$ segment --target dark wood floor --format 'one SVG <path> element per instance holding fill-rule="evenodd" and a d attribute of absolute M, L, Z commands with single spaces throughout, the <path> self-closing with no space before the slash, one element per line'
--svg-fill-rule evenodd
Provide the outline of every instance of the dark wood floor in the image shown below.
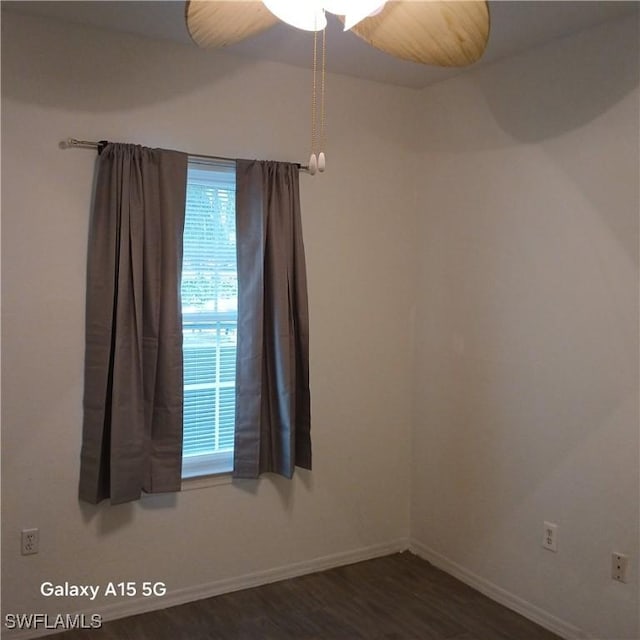
<path fill-rule="evenodd" d="M 406 552 L 196 602 L 106 623 L 101 630 L 71 631 L 49 637 L 56 640 L 387 640 L 552 640 L 558 637 L 489 599 L 414 555 Z"/>

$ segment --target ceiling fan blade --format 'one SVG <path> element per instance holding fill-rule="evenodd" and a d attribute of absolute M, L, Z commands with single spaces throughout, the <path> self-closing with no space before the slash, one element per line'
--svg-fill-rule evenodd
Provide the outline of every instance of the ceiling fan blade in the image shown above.
<path fill-rule="evenodd" d="M 484 51 L 488 40 L 490 25 L 488 5 L 484 0 L 390 0 L 378 15 L 370 16 L 354 26 L 351 31 L 375 47 L 396 57 L 420 63 L 451 67 L 468 65 L 478 60 Z"/>
<path fill-rule="evenodd" d="M 186 4 L 185 13 L 187 28 L 191 37 L 198 46 L 211 48 L 222 47 L 233 44 L 251 36 L 256 35 L 276 24 L 278 20 L 266 7 L 260 0 L 188 0 Z"/>

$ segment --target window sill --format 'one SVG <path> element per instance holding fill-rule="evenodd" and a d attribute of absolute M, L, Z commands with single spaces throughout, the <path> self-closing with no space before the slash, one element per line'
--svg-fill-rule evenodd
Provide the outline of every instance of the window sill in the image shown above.
<path fill-rule="evenodd" d="M 222 485 L 227 485 L 232 483 L 232 476 L 230 471 L 228 472 L 211 475 L 191 477 L 182 479 L 181 489 L 183 492 L 193 490 L 205 488 Z"/>
<path fill-rule="evenodd" d="M 233 468 L 233 451 L 226 450 L 212 453 L 203 453 L 195 455 L 187 455 L 183 457 L 182 466 L 182 477 L 183 481 L 191 479 L 230 474 Z"/>

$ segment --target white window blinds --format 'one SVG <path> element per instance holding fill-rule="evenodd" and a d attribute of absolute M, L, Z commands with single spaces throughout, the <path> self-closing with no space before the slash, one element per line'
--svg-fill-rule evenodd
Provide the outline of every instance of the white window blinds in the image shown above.
<path fill-rule="evenodd" d="M 183 263 L 181 287 L 183 323 L 184 394 L 183 443 L 183 478 L 230 471 L 232 467 L 235 412 L 235 378 L 237 319 L 237 284 L 235 210 L 235 163 L 210 162 L 190 157 L 188 169 Z"/>

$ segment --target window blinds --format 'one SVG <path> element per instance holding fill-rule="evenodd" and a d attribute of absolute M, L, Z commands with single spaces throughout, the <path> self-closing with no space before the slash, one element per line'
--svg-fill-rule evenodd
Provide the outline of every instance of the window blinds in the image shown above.
<path fill-rule="evenodd" d="M 185 224 L 183 242 L 183 263 L 181 287 L 183 324 L 184 397 L 183 440 L 183 477 L 230 470 L 232 462 L 235 415 L 235 374 L 237 327 L 237 284 L 235 210 L 235 163 L 210 162 L 189 158 Z"/>

